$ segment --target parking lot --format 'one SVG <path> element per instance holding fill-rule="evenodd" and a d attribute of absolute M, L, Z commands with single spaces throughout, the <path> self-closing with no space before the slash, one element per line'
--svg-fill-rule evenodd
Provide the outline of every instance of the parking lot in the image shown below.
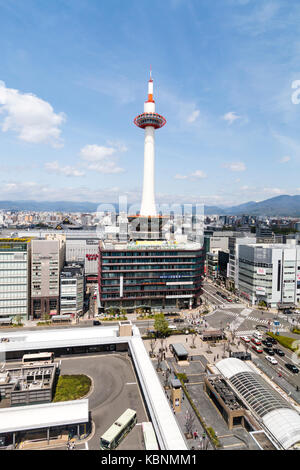
<path fill-rule="evenodd" d="M 78 448 L 93 450 L 99 450 L 99 440 L 101 436 L 127 408 L 133 408 L 137 413 L 137 421 L 138 425 L 128 434 L 118 447 L 118 450 L 143 450 L 144 448 L 140 423 L 148 420 L 139 388 L 136 377 L 129 359 L 125 355 L 110 354 L 112 355 L 100 355 L 61 359 L 61 374 L 85 374 L 91 377 L 93 381 L 92 389 L 89 397 L 89 408 L 91 412 L 91 417 L 95 427 L 93 436 L 88 440 L 87 445 L 80 445 Z"/>

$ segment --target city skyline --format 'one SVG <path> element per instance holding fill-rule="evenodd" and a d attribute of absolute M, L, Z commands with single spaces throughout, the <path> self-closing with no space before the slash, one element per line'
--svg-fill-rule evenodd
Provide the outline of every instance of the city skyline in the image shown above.
<path fill-rule="evenodd" d="M 156 194 L 158 203 L 194 203 L 221 206 L 264 200 L 280 194 L 300 194 L 297 172 L 299 165 L 298 119 L 300 108 L 293 99 L 296 80 L 300 79 L 298 62 L 299 46 L 296 33 L 300 12 L 298 2 L 268 1 L 229 0 L 221 3 L 217 9 L 208 2 L 170 0 L 161 5 L 155 0 L 150 7 L 133 0 L 124 13 L 120 0 L 106 6 L 92 0 L 87 2 L 60 0 L 51 5 L 38 6 L 34 1 L 0 1 L 0 43 L 2 55 L 2 66 L 0 70 L 0 131 L 1 177 L 0 200 L 54 200 L 105 202 L 117 202 L 119 195 L 126 195 L 131 203 L 141 201 L 143 166 L 143 143 L 132 122 L 132 117 L 138 113 L 146 92 L 146 83 L 151 62 L 156 86 L 157 111 L 167 117 L 168 126 L 157 138 Z"/>

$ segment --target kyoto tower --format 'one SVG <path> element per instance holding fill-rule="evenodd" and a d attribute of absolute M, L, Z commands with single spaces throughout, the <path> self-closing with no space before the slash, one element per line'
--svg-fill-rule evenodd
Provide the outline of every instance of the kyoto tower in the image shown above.
<path fill-rule="evenodd" d="M 148 99 L 144 104 L 144 113 L 137 116 L 134 120 L 135 125 L 145 130 L 144 151 L 144 168 L 143 191 L 141 208 L 140 212 L 140 216 L 145 217 L 154 217 L 157 215 L 155 201 L 155 130 L 163 127 L 166 123 L 166 119 L 155 112 L 155 102 L 153 98 L 153 86 L 152 73 L 150 69 L 150 78 L 148 84 Z"/>

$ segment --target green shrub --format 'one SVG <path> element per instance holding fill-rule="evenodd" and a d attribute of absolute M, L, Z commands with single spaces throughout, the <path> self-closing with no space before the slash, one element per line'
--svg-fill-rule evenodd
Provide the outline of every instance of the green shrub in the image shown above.
<path fill-rule="evenodd" d="M 274 334 L 270 332 L 267 333 L 267 334 L 272 337 L 276 339 L 278 342 L 278 343 L 294 352 L 297 351 L 298 348 L 292 346 L 295 341 L 298 341 L 293 338 L 285 336 L 277 335 Z M 300 353 L 297 354 L 300 355 Z"/>
<path fill-rule="evenodd" d="M 64 401 L 75 400 L 81 398 L 86 395 L 89 391 L 92 383 L 90 378 L 87 376 L 82 374 L 80 375 L 64 375 L 60 376 L 57 382 L 53 402 L 59 402 Z"/>

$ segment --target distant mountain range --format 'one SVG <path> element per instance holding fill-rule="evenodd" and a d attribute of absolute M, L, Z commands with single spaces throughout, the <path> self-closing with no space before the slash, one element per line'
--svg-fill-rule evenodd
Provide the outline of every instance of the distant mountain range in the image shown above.
<path fill-rule="evenodd" d="M 281 195 L 263 201 L 257 202 L 252 201 L 235 206 L 230 207 L 214 206 L 204 206 L 205 214 L 234 215 L 241 215 L 245 214 L 252 215 L 283 216 L 300 217 L 300 195 L 291 196 L 287 195 Z M 45 201 L 22 200 L 18 201 L 0 201 L 0 209 L 5 210 L 28 211 L 48 211 L 77 212 L 85 213 L 95 212 L 100 203 L 64 201 Z M 113 204 L 117 208 L 117 204 Z"/>
<path fill-rule="evenodd" d="M 205 214 L 235 215 L 241 215 L 246 214 L 260 216 L 258 215 L 275 216 L 281 216 L 300 217 L 300 195 L 291 196 L 287 195 L 281 195 L 259 202 L 251 201 L 240 205 L 229 207 L 225 207 L 205 206 Z"/>

